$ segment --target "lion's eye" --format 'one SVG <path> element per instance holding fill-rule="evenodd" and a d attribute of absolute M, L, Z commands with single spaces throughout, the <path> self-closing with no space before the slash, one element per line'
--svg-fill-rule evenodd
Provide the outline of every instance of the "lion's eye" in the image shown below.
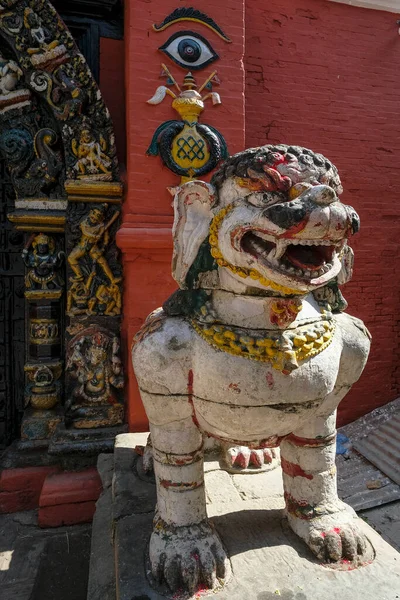
<path fill-rule="evenodd" d="M 175 63 L 184 68 L 190 67 L 190 69 L 198 70 L 213 62 L 219 58 L 218 54 L 214 50 L 207 40 L 199 34 L 194 33 L 190 31 L 184 31 L 173 34 L 159 49 L 170 57 Z"/>
<path fill-rule="evenodd" d="M 278 202 L 282 202 L 286 200 L 285 195 L 280 193 L 274 192 L 267 192 L 265 193 L 253 193 L 246 197 L 247 201 L 254 206 L 261 208 L 266 208 Z"/>

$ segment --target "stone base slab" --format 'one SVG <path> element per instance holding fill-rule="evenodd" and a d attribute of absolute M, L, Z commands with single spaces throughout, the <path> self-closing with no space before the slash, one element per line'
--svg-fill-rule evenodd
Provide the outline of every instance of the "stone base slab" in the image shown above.
<path fill-rule="evenodd" d="M 216 462 L 210 461 L 206 467 L 206 486 L 208 502 L 208 513 L 221 536 L 231 561 L 234 576 L 222 591 L 210 594 L 197 594 L 195 598 L 208 597 L 223 600 L 273 600 L 278 597 L 287 600 L 324 600 L 328 598 L 342 598 L 354 600 L 395 600 L 400 591 L 400 554 L 390 546 L 361 519 L 360 526 L 369 539 L 376 552 L 376 559 L 370 564 L 353 571 L 339 571 L 320 564 L 301 540 L 290 530 L 284 517 L 282 497 L 275 471 L 247 476 L 250 493 L 246 493 L 246 478 L 238 483 L 237 478 L 246 477 L 241 475 L 230 475 L 218 469 Z M 114 532 L 115 586 L 117 600 L 161 600 L 184 597 L 163 595 L 152 589 L 147 580 L 145 554 L 152 527 L 155 495 L 154 482 L 143 476 L 140 467 L 140 459 L 133 449 L 140 443 L 133 433 L 118 438 L 114 455 L 114 479 L 111 512 L 96 523 L 96 527 Z M 102 595 L 98 587 L 95 595 L 89 595 L 87 600 L 108 600 L 112 584 L 108 581 L 107 594 Z M 271 492 L 268 497 L 268 478 L 271 478 Z M 257 478 L 262 497 L 257 497 Z"/>
<path fill-rule="evenodd" d="M 127 425 L 122 425 L 114 427 L 104 427 L 89 429 L 82 429 L 66 428 L 64 424 L 60 424 L 51 439 L 48 451 L 50 455 L 55 455 L 76 454 L 88 456 L 98 455 L 99 453 L 112 452 L 114 445 L 116 436 L 127 432 Z"/>

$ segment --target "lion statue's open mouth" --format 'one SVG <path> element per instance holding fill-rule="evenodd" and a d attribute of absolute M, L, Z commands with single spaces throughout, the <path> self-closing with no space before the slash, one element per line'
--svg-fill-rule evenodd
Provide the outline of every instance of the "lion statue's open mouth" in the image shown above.
<path fill-rule="evenodd" d="M 258 231 L 248 231 L 243 234 L 239 242 L 241 250 L 255 258 L 257 262 L 269 269 L 285 274 L 304 282 L 310 282 L 314 284 L 322 284 L 337 274 L 341 267 L 339 256 L 344 244 L 343 240 L 334 245 L 328 240 L 278 240 L 267 233 Z"/>

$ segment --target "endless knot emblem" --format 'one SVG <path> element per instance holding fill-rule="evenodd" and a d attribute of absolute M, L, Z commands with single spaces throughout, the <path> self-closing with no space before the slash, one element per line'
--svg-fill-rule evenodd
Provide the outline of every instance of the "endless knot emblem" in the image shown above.
<path fill-rule="evenodd" d="M 179 148 L 177 153 L 177 157 L 182 160 L 186 159 L 192 161 L 196 159 L 200 160 L 204 160 L 205 156 L 204 149 L 205 142 L 202 140 L 196 140 L 194 137 L 190 136 L 186 138 L 181 137 L 177 140 L 177 144 Z"/>

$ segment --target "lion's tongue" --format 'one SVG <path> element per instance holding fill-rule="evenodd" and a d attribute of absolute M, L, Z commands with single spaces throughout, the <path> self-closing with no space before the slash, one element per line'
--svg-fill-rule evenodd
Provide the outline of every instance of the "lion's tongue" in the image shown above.
<path fill-rule="evenodd" d="M 302 268 L 317 268 L 321 267 L 327 263 L 331 262 L 334 250 L 334 246 L 320 246 L 312 245 L 308 246 L 304 245 L 289 245 L 285 253 L 284 257 L 295 266 Z"/>

